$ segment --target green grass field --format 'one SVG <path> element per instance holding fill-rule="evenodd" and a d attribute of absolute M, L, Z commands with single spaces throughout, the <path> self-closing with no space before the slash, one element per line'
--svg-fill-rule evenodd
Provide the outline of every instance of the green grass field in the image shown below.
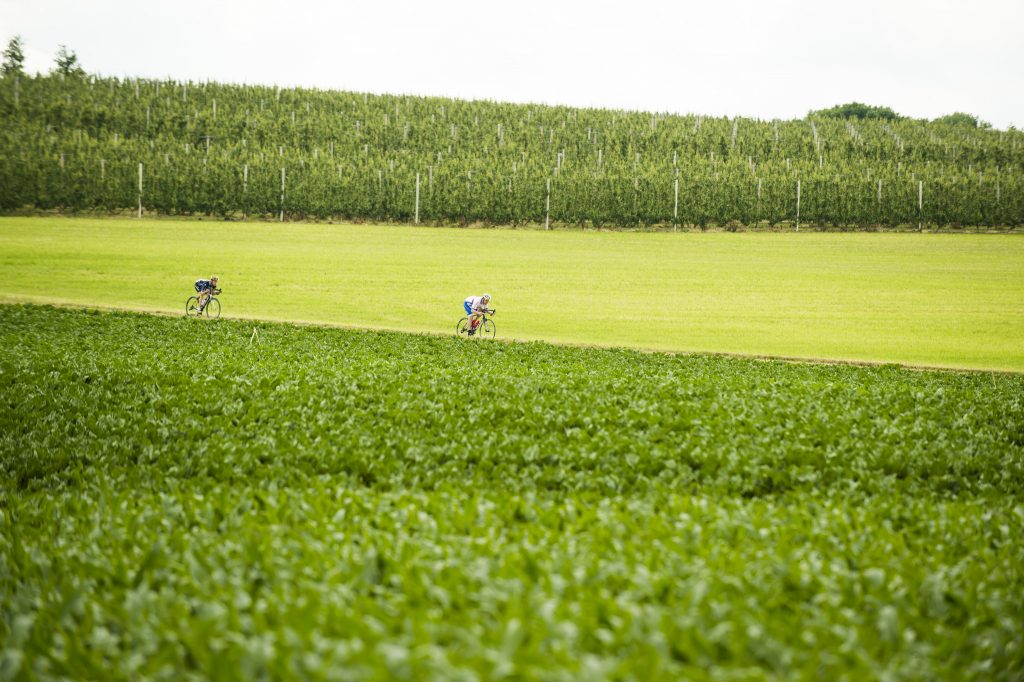
<path fill-rule="evenodd" d="M 1024 607 L 1024 375 L 780 362 L 521 343 L 472 343 L 449 337 L 265 323 L 257 344 L 247 323 L 12 305 L 0 311 L 0 679 L 223 680 L 1021 680 L 1024 669 L 1020 616 Z"/>
<path fill-rule="evenodd" d="M 106 306 L 170 312 L 181 311 L 194 279 L 216 273 L 222 277 L 224 315 L 445 333 L 453 328 L 466 294 L 492 292 L 499 337 L 654 349 L 887 362 L 1024 371 L 1024 238 L 1018 235 L 757 233 L 657 234 L 602 232 L 583 233 L 307 224 L 246 224 L 205 221 L 51 218 L 0 218 L 0 300 Z"/>

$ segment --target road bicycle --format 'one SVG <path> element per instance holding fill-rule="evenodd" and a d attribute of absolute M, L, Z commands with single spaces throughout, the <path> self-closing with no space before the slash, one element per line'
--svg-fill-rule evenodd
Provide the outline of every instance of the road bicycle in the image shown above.
<path fill-rule="evenodd" d="M 220 301 L 214 296 L 221 293 L 220 288 L 212 292 L 213 294 L 206 301 L 202 308 L 199 307 L 199 300 L 197 296 L 191 296 L 187 299 L 185 308 L 187 317 L 201 317 L 205 315 L 208 318 L 216 319 L 220 317 L 221 308 Z"/>
<path fill-rule="evenodd" d="M 488 316 L 494 314 L 496 310 L 490 309 L 485 309 L 480 316 L 480 320 L 475 329 L 471 332 L 469 329 L 469 317 L 464 317 L 459 320 L 456 326 L 456 332 L 457 336 L 475 336 L 483 338 L 494 338 L 496 334 L 496 327 L 494 323 Z"/>

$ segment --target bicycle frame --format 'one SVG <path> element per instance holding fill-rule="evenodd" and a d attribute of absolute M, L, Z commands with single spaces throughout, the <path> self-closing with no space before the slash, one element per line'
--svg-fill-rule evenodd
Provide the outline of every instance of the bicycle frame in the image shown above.
<path fill-rule="evenodd" d="M 478 333 L 490 334 L 492 338 L 495 332 L 494 325 L 489 318 L 496 312 L 492 309 L 485 309 L 479 312 L 470 314 L 465 317 L 460 318 L 456 326 L 456 335 L 465 333 L 472 336 Z M 491 326 L 488 333 L 487 325 Z"/>
<path fill-rule="evenodd" d="M 486 309 L 479 313 L 472 313 L 468 316 L 469 322 L 469 328 L 474 331 L 482 325 L 487 320 L 487 316 L 495 313 L 495 309 Z M 473 323 L 475 317 L 477 323 Z"/>
<path fill-rule="evenodd" d="M 213 298 L 221 293 L 221 289 L 207 289 L 196 294 L 197 302 L 201 312 L 209 302 Z"/>
<path fill-rule="evenodd" d="M 197 293 L 186 300 L 186 316 L 193 316 L 200 317 L 205 313 L 209 316 L 207 311 L 212 303 L 216 303 L 216 314 L 213 316 L 219 318 L 220 314 L 220 302 L 217 296 L 223 291 L 219 289 L 212 289 Z M 193 300 L 195 305 L 190 305 Z M 201 297 L 206 299 L 202 301 Z"/>

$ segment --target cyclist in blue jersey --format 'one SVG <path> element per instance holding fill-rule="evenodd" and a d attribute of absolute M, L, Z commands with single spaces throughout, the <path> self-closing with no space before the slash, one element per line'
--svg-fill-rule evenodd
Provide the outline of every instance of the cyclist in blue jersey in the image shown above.
<path fill-rule="evenodd" d="M 194 285 L 198 296 L 198 308 L 201 313 L 206 303 L 212 296 L 221 293 L 217 287 L 218 277 L 215 275 L 207 279 L 197 279 Z"/>

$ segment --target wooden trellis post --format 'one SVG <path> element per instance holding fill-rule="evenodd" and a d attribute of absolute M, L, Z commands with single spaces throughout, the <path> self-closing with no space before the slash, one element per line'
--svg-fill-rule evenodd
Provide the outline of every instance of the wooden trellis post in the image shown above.
<path fill-rule="evenodd" d="M 923 213 L 923 181 L 918 180 L 918 197 L 919 219 L 919 223 L 918 232 L 922 231 Z"/>
<path fill-rule="evenodd" d="M 756 220 L 761 220 L 761 209 L 762 187 L 762 178 L 758 177 L 757 192 L 756 217 L 755 215 Z"/>
<path fill-rule="evenodd" d="M 674 189 L 674 199 L 673 222 L 673 231 L 677 230 L 678 216 L 679 190 L 679 172 L 678 167 L 675 168 Z"/>
<path fill-rule="evenodd" d="M 799 219 L 800 213 L 801 191 L 801 182 L 798 178 L 797 187 L 797 192 L 796 215 L 796 231 L 799 232 Z"/>
<path fill-rule="evenodd" d="M 545 230 L 550 230 L 550 209 L 551 187 L 551 180 L 549 176 L 546 185 L 546 209 L 545 226 Z"/>

